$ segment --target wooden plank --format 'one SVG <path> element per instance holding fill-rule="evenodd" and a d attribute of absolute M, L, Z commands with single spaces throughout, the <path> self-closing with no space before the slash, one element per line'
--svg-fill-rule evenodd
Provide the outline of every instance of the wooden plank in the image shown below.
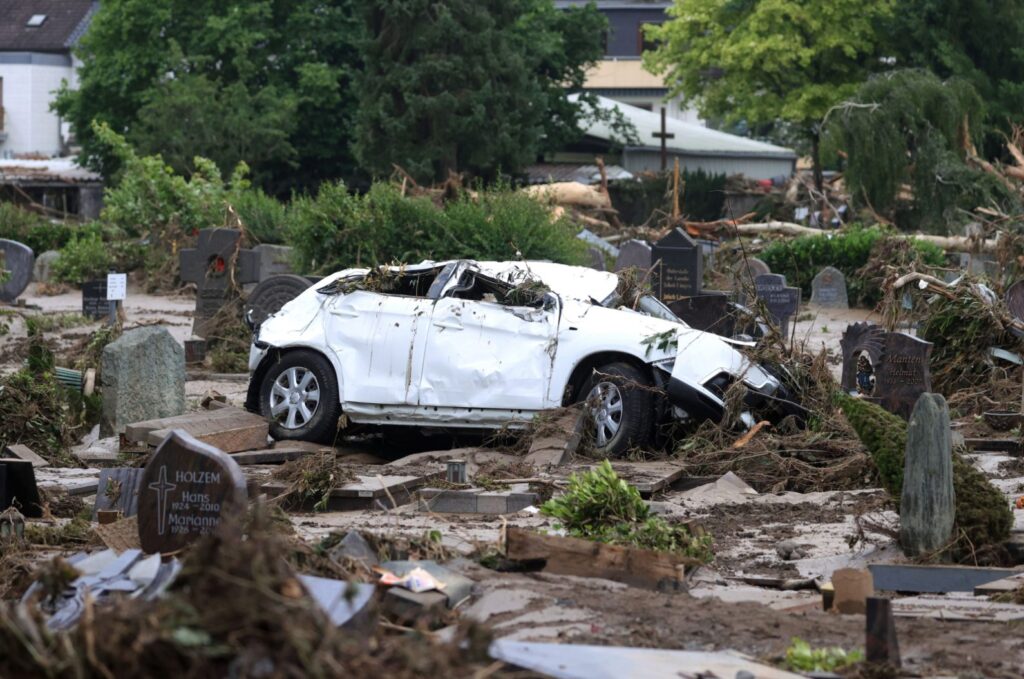
<path fill-rule="evenodd" d="M 660 590 L 680 590 L 685 588 L 684 567 L 700 565 L 697 560 L 668 553 L 600 543 L 576 538 L 546 535 L 508 525 L 505 538 L 506 554 L 511 560 L 545 560 L 544 572 L 609 579 L 636 587 Z"/>
<path fill-rule="evenodd" d="M 157 430 L 177 428 L 186 428 L 190 425 L 197 426 L 204 422 L 209 422 L 241 416 L 258 417 L 239 408 L 231 407 L 215 410 L 193 412 L 171 417 L 159 418 L 128 424 L 123 435 L 127 442 L 146 442 L 148 434 Z"/>
<path fill-rule="evenodd" d="M 261 420 L 247 425 L 240 425 L 205 433 L 195 433 L 189 432 L 193 437 L 201 442 L 211 445 L 226 453 L 232 453 L 262 449 L 266 447 L 268 441 L 269 429 L 265 421 Z M 157 446 L 175 429 L 152 431 L 147 438 L 147 442 L 157 440 L 150 445 Z"/>
<path fill-rule="evenodd" d="M 6 446 L 6 456 L 16 458 L 30 462 L 34 468 L 46 467 L 50 464 L 43 458 L 33 451 L 28 446 L 21 444 L 15 444 Z"/>

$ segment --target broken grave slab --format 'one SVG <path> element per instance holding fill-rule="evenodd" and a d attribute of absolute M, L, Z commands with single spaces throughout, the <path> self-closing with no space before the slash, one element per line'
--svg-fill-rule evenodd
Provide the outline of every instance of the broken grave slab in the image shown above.
<path fill-rule="evenodd" d="M 299 574 L 298 578 L 309 594 L 336 627 L 365 634 L 371 633 L 376 626 L 378 615 L 376 592 L 376 586 L 372 584 L 355 583 L 309 575 Z"/>
<path fill-rule="evenodd" d="M 883 591 L 925 593 L 972 592 L 977 587 L 1019 574 L 1014 569 L 959 566 L 910 565 L 898 564 L 873 564 L 868 566 L 874 579 L 875 590 Z"/>
<path fill-rule="evenodd" d="M 454 490 L 445 489 L 426 488 L 418 491 L 420 511 L 444 513 L 508 514 L 518 512 L 527 507 L 538 505 L 539 497 L 536 493 L 508 491 L 500 492 L 477 489 Z"/>
<path fill-rule="evenodd" d="M 403 577 L 416 568 L 424 570 L 444 585 L 443 593 L 446 598 L 446 604 L 448 608 L 454 608 L 470 597 L 473 584 L 472 580 L 445 567 L 432 560 L 396 560 L 382 563 L 381 569 L 388 571 L 399 577 Z M 390 589 L 402 589 L 397 586 Z"/>
<path fill-rule="evenodd" d="M 932 618 L 947 621 L 982 621 L 1003 623 L 1024 620 L 1024 606 L 1016 604 L 992 602 L 969 594 L 955 595 L 923 595 L 892 600 L 892 612 L 896 617 Z"/>
<path fill-rule="evenodd" d="M 269 434 L 269 424 L 261 417 L 238 408 L 228 407 L 215 410 L 201 411 L 170 417 L 147 420 L 126 425 L 123 438 L 129 447 L 140 444 L 146 447 L 154 447 L 164 440 L 171 430 L 177 429 L 185 431 L 200 441 L 213 446 L 226 453 L 266 448 Z"/>
<path fill-rule="evenodd" d="M 50 466 L 47 461 L 32 450 L 27 445 L 21 444 L 14 444 L 6 446 L 5 453 L 5 457 L 10 458 L 16 458 L 30 462 L 34 468 L 45 467 Z"/>
<path fill-rule="evenodd" d="M 328 500 L 327 511 L 349 511 L 363 509 L 375 509 L 381 507 L 391 508 L 409 503 L 412 499 L 414 492 L 431 480 L 444 474 L 440 472 L 422 475 L 356 475 L 357 481 L 332 489 Z M 271 482 L 259 485 L 259 491 L 273 497 L 284 495 L 287 491 L 287 485 L 279 482 Z"/>
<path fill-rule="evenodd" d="M 542 432 L 537 434 L 531 442 L 530 448 L 523 461 L 536 468 L 555 467 L 563 465 L 570 461 L 580 444 L 588 418 L 583 408 L 576 407 L 567 409 L 549 422 L 538 425 Z"/>

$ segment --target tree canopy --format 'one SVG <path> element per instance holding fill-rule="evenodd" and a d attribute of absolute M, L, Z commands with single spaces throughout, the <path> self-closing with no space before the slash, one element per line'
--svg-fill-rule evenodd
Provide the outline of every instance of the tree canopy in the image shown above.
<path fill-rule="evenodd" d="M 418 180 L 443 180 L 453 170 L 489 179 L 502 172 L 514 173 L 537 156 L 542 142 L 553 147 L 579 134 L 578 121 L 586 112 L 586 100 L 577 104 L 565 100 L 566 90 L 581 89 L 586 69 L 602 55 L 601 37 L 607 23 L 592 5 L 558 12 L 549 0 L 453 0 L 441 3 L 424 0 L 384 0 L 366 5 L 363 14 L 367 34 L 360 44 L 360 55 L 364 68 L 356 77 L 358 108 L 354 150 L 362 166 L 377 175 L 389 174 L 397 163 Z"/>
<path fill-rule="evenodd" d="M 104 0 L 77 51 L 83 62 L 78 90 L 65 86 L 59 93 L 54 108 L 74 126 L 86 163 L 109 174 L 119 162 L 96 137 L 91 124 L 94 119 L 125 135 L 143 153 L 162 153 L 177 172 L 193 172 L 193 158 L 200 155 L 212 158 L 226 175 L 242 159 L 251 163 L 254 179 L 275 192 L 316 185 L 323 179 L 351 173 L 353 164 L 348 142 L 353 112 L 352 99 L 346 96 L 357 60 L 355 46 L 357 26 L 351 0 Z"/>
<path fill-rule="evenodd" d="M 657 49 L 646 54 L 645 64 L 655 72 L 664 74 L 671 94 L 681 94 L 696 104 L 703 115 L 734 122 L 744 120 L 753 125 L 781 120 L 795 124 L 811 141 L 816 163 L 821 121 L 830 108 L 853 94 L 861 82 L 880 64 L 881 46 L 880 23 L 892 16 L 893 0 L 677 0 L 667 11 L 672 18 L 660 26 L 650 27 L 646 33 L 658 43 Z"/>

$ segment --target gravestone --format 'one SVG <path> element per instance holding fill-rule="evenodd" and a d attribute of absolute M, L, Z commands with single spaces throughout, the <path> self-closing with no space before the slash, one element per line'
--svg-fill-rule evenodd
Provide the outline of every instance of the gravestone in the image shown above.
<path fill-rule="evenodd" d="M 138 495 L 143 472 L 143 468 L 135 467 L 127 468 L 105 468 L 100 470 L 99 481 L 94 506 L 93 514 L 94 520 L 99 511 L 110 510 L 120 511 L 123 518 L 136 516 L 138 508 Z"/>
<path fill-rule="evenodd" d="M 257 282 L 259 278 L 259 255 L 255 251 L 240 248 L 241 232 L 234 229 L 214 228 L 200 230 L 196 248 L 183 249 L 179 255 L 180 277 L 183 281 L 197 283 L 197 291 L 193 333 L 205 338 L 208 322 L 224 304 L 233 283 L 238 286 Z"/>
<path fill-rule="evenodd" d="M 666 304 L 677 300 L 700 295 L 703 279 L 703 256 L 702 247 L 680 228 L 674 228 L 651 248 L 652 260 L 655 264 L 652 280 L 652 287 L 657 297 Z"/>
<path fill-rule="evenodd" d="M 845 309 L 849 308 L 848 295 L 844 276 L 841 271 L 830 266 L 821 270 L 812 281 L 811 303 L 821 307 Z"/>
<path fill-rule="evenodd" d="M 908 425 L 904 472 L 900 506 L 900 544 L 905 554 L 910 557 L 932 553 L 949 543 L 953 533 L 955 513 L 955 498 L 953 480 L 951 431 L 948 407 L 941 394 L 922 393 L 914 407 Z"/>
<path fill-rule="evenodd" d="M 240 534 L 242 528 L 242 519 L 247 503 L 246 483 L 239 465 L 226 454 L 215 447 L 199 442 L 184 431 L 174 430 L 162 442 L 145 467 L 139 486 L 138 511 L 139 535 L 143 551 L 151 554 L 177 551 L 204 535 L 216 530 L 226 515 Z"/>
<path fill-rule="evenodd" d="M 257 254 L 258 262 L 258 281 L 261 282 L 273 276 L 283 274 L 289 274 L 293 272 L 291 264 L 292 248 L 287 246 L 268 244 L 261 244 L 254 247 L 253 251 Z"/>
<path fill-rule="evenodd" d="M 600 249 L 595 246 L 588 246 L 588 255 L 590 259 L 590 268 L 602 272 L 606 270 L 606 266 L 604 253 Z"/>
<path fill-rule="evenodd" d="M 799 288 L 787 287 L 785 277 L 780 274 L 761 274 L 754 279 L 754 288 L 756 297 L 764 304 L 770 318 L 779 329 L 783 336 L 788 336 L 789 318 L 795 314 L 799 306 L 801 292 Z"/>
<path fill-rule="evenodd" d="M 886 331 L 876 324 L 861 322 L 848 325 L 840 340 L 843 361 L 842 365 L 841 386 L 846 393 L 860 393 L 868 396 L 872 396 L 875 380 L 874 371 L 879 364 L 884 346 Z"/>
<path fill-rule="evenodd" d="M 0 512 L 13 505 L 25 516 L 29 518 L 42 518 L 42 504 L 35 478 L 35 471 L 31 461 L 12 458 L 0 459 Z"/>
<path fill-rule="evenodd" d="M 699 330 L 714 333 L 724 337 L 732 337 L 735 333 L 735 317 L 731 312 L 729 298 L 725 292 L 706 291 L 702 295 L 674 301 L 668 305 L 672 312 L 690 327 Z"/>
<path fill-rule="evenodd" d="M 101 436 L 109 436 L 122 433 L 129 423 L 181 415 L 184 411 L 185 358 L 183 348 L 163 326 L 147 326 L 127 331 L 118 339 L 105 347 L 102 354 L 101 367 L 103 402 L 101 424 Z"/>
<path fill-rule="evenodd" d="M 746 288 L 752 286 L 757 276 L 772 273 L 767 264 L 758 258 L 750 257 L 746 257 L 739 260 L 733 267 L 733 275 L 736 285 L 737 301 L 741 304 L 746 304 Z"/>
<path fill-rule="evenodd" d="M 615 262 L 614 271 L 618 272 L 624 269 L 634 267 L 646 271 L 650 269 L 652 265 L 652 249 L 650 245 L 643 241 L 632 239 L 623 245 L 619 252 Z"/>
<path fill-rule="evenodd" d="M 0 302 L 14 302 L 29 284 L 32 276 L 34 264 L 34 254 L 31 248 L 19 242 L 6 239 L 0 239 L 0 272 L 6 273 L 6 280 L 0 283 Z"/>
<path fill-rule="evenodd" d="M 50 250 L 42 253 L 36 257 L 33 269 L 33 280 L 40 283 L 48 283 L 52 282 L 52 269 L 55 262 L 59 259 L 60 255 L 58 251 Z"/>
<path fill-rule="evenodd" d="M 107 298 L 107 284 L 106 280 L 83 281 L 81 288 L 82 292 L 82 315 L 88 318 L 96 320 L 107 318 L 109 314 L 109 304 Z"/>
<path fill-rule="evenodd" d="M 884 408 L 907 419 L 921 394 L 931 390 L 929 360 L 932 344 L 918 338 L 902 333 L 886 333 L 879 363 L 875 370 L 876 382 L 873 395 Z"/>
<path fill-rule="evenodd" d="M 1004 298 L 1006 304 L 1014 318 L 1018 320 L 1024 320 L 1024 280 L 1019 280 L 1011 285 L 1007 290 Z"/>
<path fill-rule="evenodd" d="M 259 325 L 271 315 L 277 312 L 286 304 L 297 297 L 312 285 L 308 279 L 294 274 L 283 274 L 271 277 L 259 283 L 249 295 L 245 305 L 245 312 L 249 314 L 255 324 Z"/>

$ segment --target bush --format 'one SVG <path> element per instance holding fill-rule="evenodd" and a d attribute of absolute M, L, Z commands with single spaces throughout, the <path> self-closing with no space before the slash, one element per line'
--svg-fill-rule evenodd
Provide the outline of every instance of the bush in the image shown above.
<path fill-rule="evenodd" d="M 810 297 L 812 279 L 824 266 L 832 266 L 842 271 L 845 276 L 850 302 L 871 307 L 880 301 L 882 293 L 880 279 L 876 277 L 876 272 L 868 266 L 870 262 L 884 256 L 891 265 L 889 252 L 907 240 L 893 231 L 876 226 L 852 225 L 842 230 L 830 234 L 802 236 L 789 240 L 778 240 L 770 244 L 760 256 L 774 273 L 785 274 L 788 284 L 801 288 L 805 297 Z M 933 243 L 909 239 L 909 256 L 927 266 L 942 266 L 945 262 L 945 252 Z"/>
<path fill-rule="evenodd" d="M 285 205 L 273 197 L 269 196 L 259 189 L 243 191 L 236 191 L 231 202 L 238 214 L 244 227 L 253 240 L 258 243 L 278 244 L 283 242 L 285 237 L 286 217 Z"/>
<path fill-rule="evenodd" d="M 0 238 L 21 242 L 33 249 L 36 255 L 48 250 L 57 250 L 65 244 L 76 230 L 76 226 L 60 222 L 56 223 L 27 210 L 23 209 L 12 203 L 0 202 Z"/>
<path fill-rule="evenodd" d="M 57 281 L 74 285 L 80 285 L 84 282 L 106 276 L 114 261 L 112 252 L 97 232 L 88 232 L 76 236 L 60 250 L 60 256 L 54 263 L 52 269 L 53 278 Z"/>
<path fill-rule="evenodd" d="M 417 262 L 424 259 L 440 260 L 461 257 L 485 260 L 506 260 L 515 258 L 518 251 L 527 259 L 542 259 L 574 264 L 584 261 L 585 245 L 575 237 L 577 229 L 565 219 L 552 222 L 548 209 L 530 197 L 505 187 L 479 191 L 476 196 L 463 195 L 440 209 L 427 197 L 403 196 L 397 187 L 387 183 L 375 183 L 365 195 L 351 195 L 343 184 L 324 184 L 315 198 L 301 197 L 293 200 L 288 217 L 288 243 L 294 247 L 299 267 L 308 272 L 328 272 L 355 266 L 371 266 L 393 262 Z"/>
<path fill-rule="evenodd" d="M 619 212 L 619 217 L 624 223 L 636 225 L 646 223 L 656 211 L 671 214 L 672 172 L 643 175 L 636 179 L 610 182 L 609 189 L 613 205 Z M 695 172 L 685 171 L 680 175 L 683 194 L 681 198 L 682 213 L 694 221 L 711 221 L 721 218 L 725 202 L 726 174 L 710 174 L 699 168 Z"/>

